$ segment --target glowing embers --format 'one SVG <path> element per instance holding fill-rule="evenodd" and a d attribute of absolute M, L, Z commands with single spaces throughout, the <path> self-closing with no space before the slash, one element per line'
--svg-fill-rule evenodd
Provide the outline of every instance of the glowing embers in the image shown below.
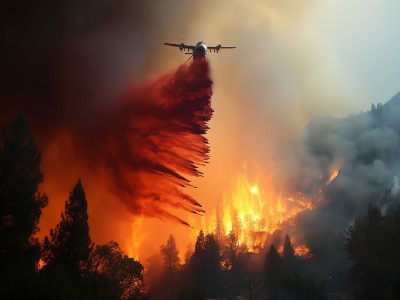
<path fill-rule="evenodd" d="M 238 245 L 247 247 L 247 251 L 256 252 L 263 246 L 270 234 L 281 228 L 283 223 L 293 218 L 302 211 L 313 208 L 311 200 L 299 194 L 294 197 L 286 197 L 275 191 L 274 187 L 273 176 L 260 173 L 259 169 L 256 179 L 249 180 L 245 167 L 244 172 L 238 175 L 232 187 L 231 193 L 225 194 L 223 198 L 222 221 L 214 227 L 216 232 L 220 231 L 217 226 L 222 226 L 224 234 L 227 235 L 232 231 L 237 237 Z"/>

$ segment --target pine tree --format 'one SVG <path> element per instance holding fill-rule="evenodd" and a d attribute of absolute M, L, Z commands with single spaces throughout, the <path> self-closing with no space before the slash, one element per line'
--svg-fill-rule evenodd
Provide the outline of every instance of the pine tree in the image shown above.
<path fill-rule="evenodd" d="M 179 252 L 176 247 L 176 243 L 172 235 L 173 234 L 171 234 L 168 239 L 166 244 L 161 246 L 160 249 L 161 252 L 164 256 L 164 262 L 166 266 L 170 273 L 174 272 L 173 271 L 178 269 L 180 261 L 179 254 Z"/>
<path fill-rule="evenodd" d="M 355 290 L 355 298 L 360 299 L 399 299 L 400 295 L 400 259 L 398 254 L 400 250 L 400 243 L 398 238 L 400 230 L 400 210 L 390 212 L 383 216 L 380 211 L 379 208 L 369 205 L 367 213 L 364 217 L 356 219 L 353 225 L 348 228 L 347 235 L 345 242 L 345 248 L 352 263 L 351 272 Z"/>
<path fill-rule="evenodd" d="M 192 296 L 195 298 L 201 298 L 200 295 L 204 296 L 205 290 L 205 275 L 204 277 L 205 271 L 204 257 L 205 247 L 205 237 L 203 231 L 201 230 L 196 240 L 195 247 L 193 254 L 190 259 L 189 268 L 192 279 L 192 287 L 194 295 Z"/>
<path fill-rule="evenodd" d="M 290 272 L 294 272 L 295 270 L 295 252 L 293 247 L 289 236 L 287 234 L 285 237 L 283 251 L 283 261 L 286 271 Z"/>
<path fill-rule="evenodd" d="M 197 272 L 195 273 L 200 272 L 200 271 L 202 267 L 202 261 L 204 254 L 205 243 L 205 239 L 203 231 L 201 230 L 196 240 L 195 249 L 190 261 L 190 266 L 192 270 L 192 271 Z"/>
<path fill-rule="evenodd" d="M 33 138 L 28 129 L 27 123 L 23 117 L 19 116 L 14 120 L 3 128 L 0 137 L 0 267 L 3 269 L 29 269 L 34 270 L 36 262 L 40 254 L 37 239 L 33 239 L 32 236 L 39 231 L 38 224 L 42 210 L 47 204 L 47 196 L 38 192 L 38 185 L 43 181 L 43 176 L 39 168 L 41 160 L 41 154 Z"/>
<path fill-rule="evenodd" d="M 165 275 L 168 277 L 163 280 L 168 285 L 163 288 L 165 292 L 164 297 L 171 299 L 177 298 L 175 294 L 176 288 L 176 272 L 179 266 L 180 260 L 179 256 L 179 252 L 176 247 L 176 243 L 171 233 L 168 239 L 166 244 L 161 246 L 160 250 L 164 257 L 164 263 L 167 269 Z"/>
<path fill-rule="evenodd" d="M 89 231 L 87 207 L 87 203 L 85 193 L 80 179 L 70 195 L 69 199 L 65 204 L 65 211 L 61 215 L 61 220 L 54 230 L 50 230 L 50 240 L 47 236 L 44 243 L 46 263 L 50 266 L 62 266 L 72 271 L 80 271 L 83 263 L 86 262 L 93 248 L 93 245 L 89 235 Z"/>
<path fill-rule="evenodd" d="M 280 292 L 280 279 L 282 271 L 282 261 L 280 256 L 274 245 L 271 245 L 269 250 L 266 256 L 265 265 L 265 279 L 266 283 L 267 291 L 269 298 L 267 299 L 278 299 Z"/>
<path fill-rule="evenodd" d="M 203 262 L 204 268 L 204 275 L 206 279 L 206 283 L 209 288 L 211 295 L 215 296 L 219 289 L 218 285 L 220 280 L 221 274 L 221 264 L 222 260 L 220 247 L 216 239 L 213 234 L 207 234 L 205 237 L 205 242 Z"/>

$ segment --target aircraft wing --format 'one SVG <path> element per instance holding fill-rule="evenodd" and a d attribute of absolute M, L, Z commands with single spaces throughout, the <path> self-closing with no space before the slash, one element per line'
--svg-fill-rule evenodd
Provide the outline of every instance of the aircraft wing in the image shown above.
<path fill-rule="evenodd" d="M 210 46 L 206 47 L 210 50 L 210 53 L 212 49 L 215 53 L 215 51 L 217 52 L 222 49 L 234 49 L 237 47 L 235 46 L 224 46 L 219 45 L 215 46 Z"/>
<path fill-rule="evenodd" d="M 183 43 L 178 44 L 172 43 L 165 43 L 163 44 L 169 46 L 178 47 L 182 52 L 182 48 L 184 50 L 188 49 L 186 50 L 194 50 L 195 48 L 195 46 L 191 45 L 187 45 Z"/>

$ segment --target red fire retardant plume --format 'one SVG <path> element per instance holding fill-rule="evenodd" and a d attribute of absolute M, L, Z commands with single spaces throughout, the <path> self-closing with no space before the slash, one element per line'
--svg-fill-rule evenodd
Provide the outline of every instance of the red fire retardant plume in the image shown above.
<path fill-rule="evenodd" d="M 87 125 L 72 129 L 72 139 L 74 147 L 86 164 L 104 180 L 113 193 L 124 202 L 132 213 L 148 215 L 171 220 L 187 225 L 185 221 L 175 216 L 171 208 L 182 209 L 195 214 L 203 212 L 200 204 L 185 192 L 184 187 L 191 186 L 186 176 L 202 176 L 197 167 L 207 162 L 209 149 L 207 140 L 204 135 L 208 129 L 207 122 L 211 119 L 213 112 L 211 107 L 212 83 L 209 76 L 209 66 L 207 61 L 196 61 L 181 66 L 175 71 L 131 87 L 124 97 L 111 106 L 87 120 Z"/>

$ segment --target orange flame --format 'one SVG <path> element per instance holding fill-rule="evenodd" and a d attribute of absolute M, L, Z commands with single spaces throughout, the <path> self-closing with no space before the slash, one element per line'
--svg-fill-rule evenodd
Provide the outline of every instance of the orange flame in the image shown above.
<path fill-rule="evenodd" d="M 249 252 L 257 252 L 264 244 L 268 236 L 281 227 L 283 223 L 293 218 L 302 211 L 313 208 L 311 200 L 300 194 L 290 197 L 286 197 L 281 194 L 276 192 L 274 188 L 273 176 L 269 173 L 267 177 L 262 171 L 257 178 L 253 180 L 249 180 L 245 167 L 245 171 L 237 177 L 233 185 L 232 192 L 224 195 L 223 200 L 222 220 L 218 221 L 219 217 L 217 212 L 217 219 L 212 225 L 209 231 L 222 232 L 227 236 L 230 232 L 234 232 L 238 239 L 238 245 L 245 246 Z M 257 179 L 262 177 L 262 180 Z"/>
<path fill-rule="evenodd" d="M 297 242 L 295 237 L 291 237 L 290 239 L 294 250 L 294 254 L 297 256 L 303 257 L 304 258 L 309 259 L 313 257 L 313 255 L 311 251 L 306 245 L 302 244 L 300 244 Z M 284 247 L 283 243 L 278 249 L 278 253 L 281 255 L 283 255 Z"/>
<path fill-rule="evenodd" d="M 327 184 L 329 184 L 338 176 L 339 172 L 339 168 L 335 169 L 334 169 L 330 175 L 328 180 Z"/>
<path fill-rule="evenodd" d="M 313 256 L 310 249 L 305 245 L 294 246 L 295 255 L 297 256 L 301 256 L 305 258 L 311 258 Z"/>
<path fill-rule="evenodd" d="M 133 221 L 131 225 L 131 231 L 132 231 L 130 240 L 127 245 L 127 252 L 129 257 L 133 257 L 134 259 L 139 260 L 139 257 L 140 247 L 145 237 L 144 233 L 142 231 L 142 227 L 144 219 L 144 217 L 140 216 Z"/>
<path fill-rule="evenodd" d="M 38 272 L 43 269 L 46 265 L 46 262 L 41 258 L 40 258 L 36 265 L 36 271 Z"/>

